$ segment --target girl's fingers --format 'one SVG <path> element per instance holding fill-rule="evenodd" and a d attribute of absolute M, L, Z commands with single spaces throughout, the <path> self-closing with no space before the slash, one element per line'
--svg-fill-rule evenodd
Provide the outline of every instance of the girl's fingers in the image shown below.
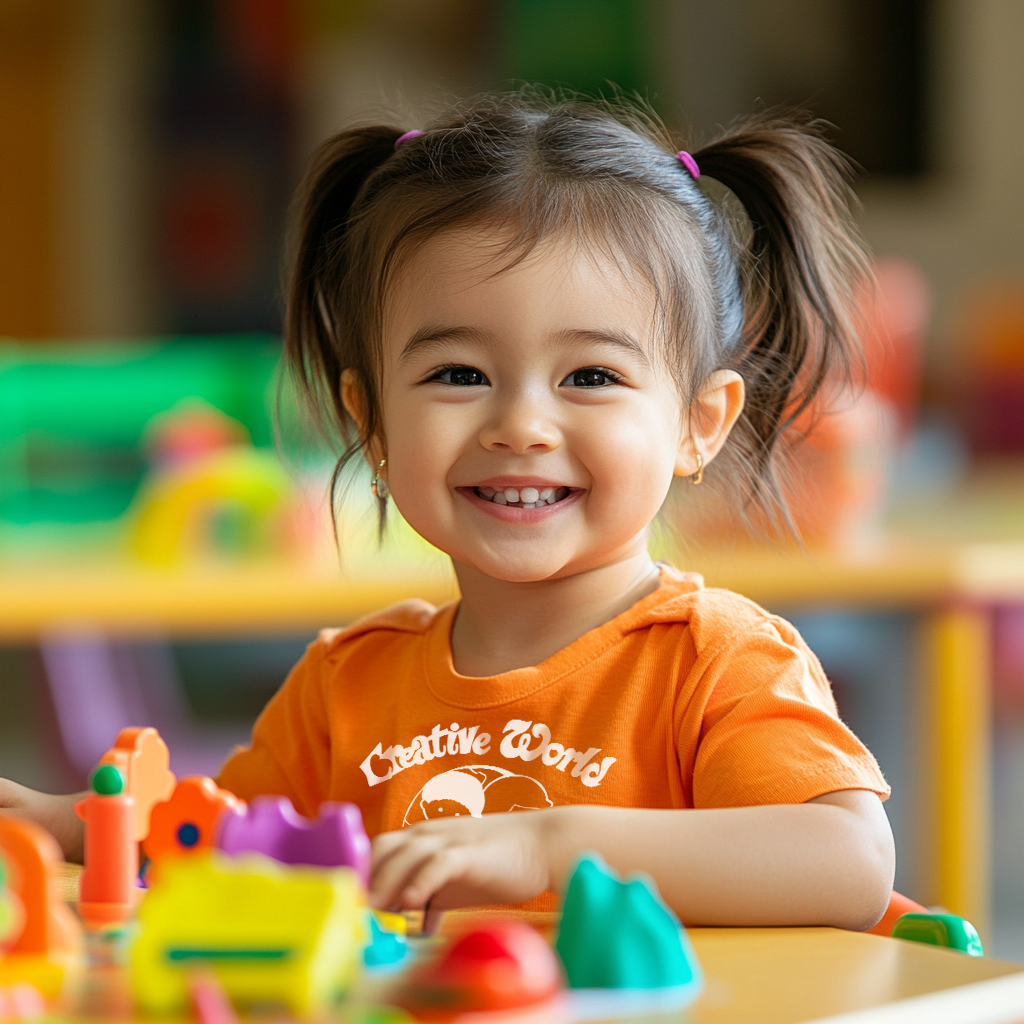
<path fill-rule="evenodd" d="M 382 865 L 408 842 L 412 834 L 407 830 L 382 833 L 375 837 L 371 846 L 371 874 L 375 874 Z"/>
<path fill-rule="evenodd" d="M 398 897 L 401 903 L 408 909 L 426 906 L 432 898 L 448 885 L 461 879 L 465 873 L 468 863 L 467 851 L 465 847 L 447 847 L 436 851 L 431 857 L 422 861 L 408 878 Z"/>
<path fill-rule="evenodd" d="M 402 904 L 401 897 L 407 886 L 408 880 L 420 867 L 423 863 L 435 855 L 442 844 L 433 837 L 412 835 L 374 868 L 371 876 L 370 903 L 378 909 L 416 909 Z"/>

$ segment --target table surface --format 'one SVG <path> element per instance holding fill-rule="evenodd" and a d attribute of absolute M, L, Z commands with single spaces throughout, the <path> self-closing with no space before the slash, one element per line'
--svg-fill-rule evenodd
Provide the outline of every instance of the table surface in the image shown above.
<path fill-rule="evenodd" d="M 988 958 L 976 958 L 934 946 L 830 928 L 691 928 L 687 930 L 705 975 L 705 990 L 685 1014 L 658 1018 L 666 1023 L 675 1018 L 691 1024 L 744 1024 L 755 1020 L 761 1024 L 794 1024 L 882 1006 L 1010 977 L 1010 989 L 999 994 L 1003 1003 L 1020 1012 L 1015 1017 L 980 1017 L 976 1020 L 1024 1020 L 1024 965 Z M 67 1006 L 70 1017 L 102 1016 L 107 1003 L 126 1006 L 126 982 L 123 972 L 94 971 L 83 1002 Z M 456 933 L 472 920 L 496 916 L 508 917 L 508 911 L 450 911 L 442 917 L 441 935 Z M 67 863 L 56 880 L 63 899 L 71 904 L 77 901 L 82 868 Z M 516 915 L 552 939 L 558 920 L 558 913 L 521 912 Z M 966 1024 L 972 1019 L 960 1013 L 948 1019 Z M 915 1005 L 909 1002 L 907 1021 L 914 1021 Z M 932 1017 L 931 1024 L 941 1024 L 942 1017 Z M 993 1006 L 996 998 L 985 998 L 986 1005 Z M 971 997 L 966 989 L 956 995 Z"/>
<path fill-rule="evenodd" d="M 706 977 L 705 989 L 696 1002 L 684 1012 L 657 1016 L 657 1021 L 693 1024 L 793 1024 L 830 1019 L 838 1015 L 884 1009 L 886 1023 L 927 1021 L 938 1024 L 947 1019 L 962 1024 L 1024 1018 L 1024 965 L 974 958 L 935 947 L 826 928 L 730 929 L 690 929 L 689 933 Z M 132 1019 L 124 968 L 91 969 L 78 997 L 65 1001 L 61 1017 L 69 1020 Z M 897 1002 L 924 996 L 932 1001 L 925 1016 L 919 1003 Z M 958 1002 L 953 1016 L 943 1015 L 943 1002 Z M 1005 1016 L 1007 1009 L 1020 1011 L 1017 1017 Z M 990 1015 L 993 1009 L 1003 1010 L 1003 1017 Z M 973 1017 L 973 1007 L 984 1011 Z"/>
<path fill-rule="evenodd" d="M 755 1020 L 762 1024 L 788 1024 L 882 1006 L 893 1002 L 1013 974 L 1019 974 L 1018 1009 L 1024 1014 L 1024 966 L 988 959 L 980 959 L 922 944 L 826 928 L 786 928 L 782 929 L 691 929 L 689 933 L 706 977 L 706 990 L 690 1009 L 688 1019 L 695 1024 L 725 1024 Z"/>

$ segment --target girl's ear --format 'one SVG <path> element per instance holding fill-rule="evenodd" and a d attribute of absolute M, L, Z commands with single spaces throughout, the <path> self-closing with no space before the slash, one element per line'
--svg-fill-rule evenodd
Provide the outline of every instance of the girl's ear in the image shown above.
<path fill-rule="evenodd" d="M 359 438 L 366 438 L 368 425 L 368 404 L 364 386 L 356 372 L 350 368 L 342 370 L 341 381 L 341 398 L 344 408 L 354 424 Z M 377 469 L 382 457 L 382 446 L 376 437 L 371 437 L 364 444 L 364 455 L 372 469 Z"/>
<path fill-rule="evenodd" d="M 734 370 L 720 370 L 711 374 L 698 393 L 688 413 L 686 428 L 677 453 L 674 474 L 678 476 L 690 476 L 711 462 L 721 449 L 743 409 L 745 394 L 744 380 Z M 696 458 L 699 453 L 703 462 Z"/>

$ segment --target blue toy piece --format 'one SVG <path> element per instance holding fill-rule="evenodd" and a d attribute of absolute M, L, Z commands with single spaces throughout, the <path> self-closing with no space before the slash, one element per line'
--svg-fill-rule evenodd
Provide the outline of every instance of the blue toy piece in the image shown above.
<path fill-rule="evenodd" d="M 704 984 L 701 969 L 683 927 L 649 880 L 638 876 L 623 881 L 594 854 L 582 856 L 569 881 L 562 909 L 562 918 L 555 944 L 571 990 L 578 1015 L 591 1016 L 587 1005 L 616 1007 L 623 1012 L 632 1012 L 629 1008 L 669 1009 L 683 1006 L 695 999 Z"/>
<path fill-rule="evenodd" d="M 946 947 L 973 956 L 980 957 L 984 955 L 983 945 L 977 931 L 971 922 L 952 914 L 908 913 L 898 918 L 891 932 L 892 937 Z"/>
<path fill-rule="evenodd" d="M 382 927 L 376 915 L 372 911 L 369 915 L 370 940 L 363 950 L 363 961 L 365 966 L 372 968 L 398 967 L 404 960 L 408 951 L 406 936 Z"/>

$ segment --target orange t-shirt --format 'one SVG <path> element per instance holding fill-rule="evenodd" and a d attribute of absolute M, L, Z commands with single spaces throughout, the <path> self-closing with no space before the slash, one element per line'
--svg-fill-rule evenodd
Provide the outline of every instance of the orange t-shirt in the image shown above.
<path fill-rule="evenodd" d="M 791 625 L 732 592 L 704 588 L 700 577 L 663 567 L 660 587 L 623 613 L 580 638 L 539 665 L 484 678 L 462 677 L 452 666 L 450 634 L 455 605 L 438 610 L 422 601 L 406 601 L 343 630 L 324 631 L 256 721 L 251 746 L 235 753 L 225 764 L 218 782 L 242 798 L 274 793 L 289 796 L 301 814 L 315 816 L 322 801 L 350 801 L 360 806 L 369 836 L 434 817 L 587 803 L 642 808 L 702 808 L 802 802 L 839 789 L 866 789 L 887 797 L 889 789 L 873 756 L 839 719 L 828 682 L 817 660 Z"/>

